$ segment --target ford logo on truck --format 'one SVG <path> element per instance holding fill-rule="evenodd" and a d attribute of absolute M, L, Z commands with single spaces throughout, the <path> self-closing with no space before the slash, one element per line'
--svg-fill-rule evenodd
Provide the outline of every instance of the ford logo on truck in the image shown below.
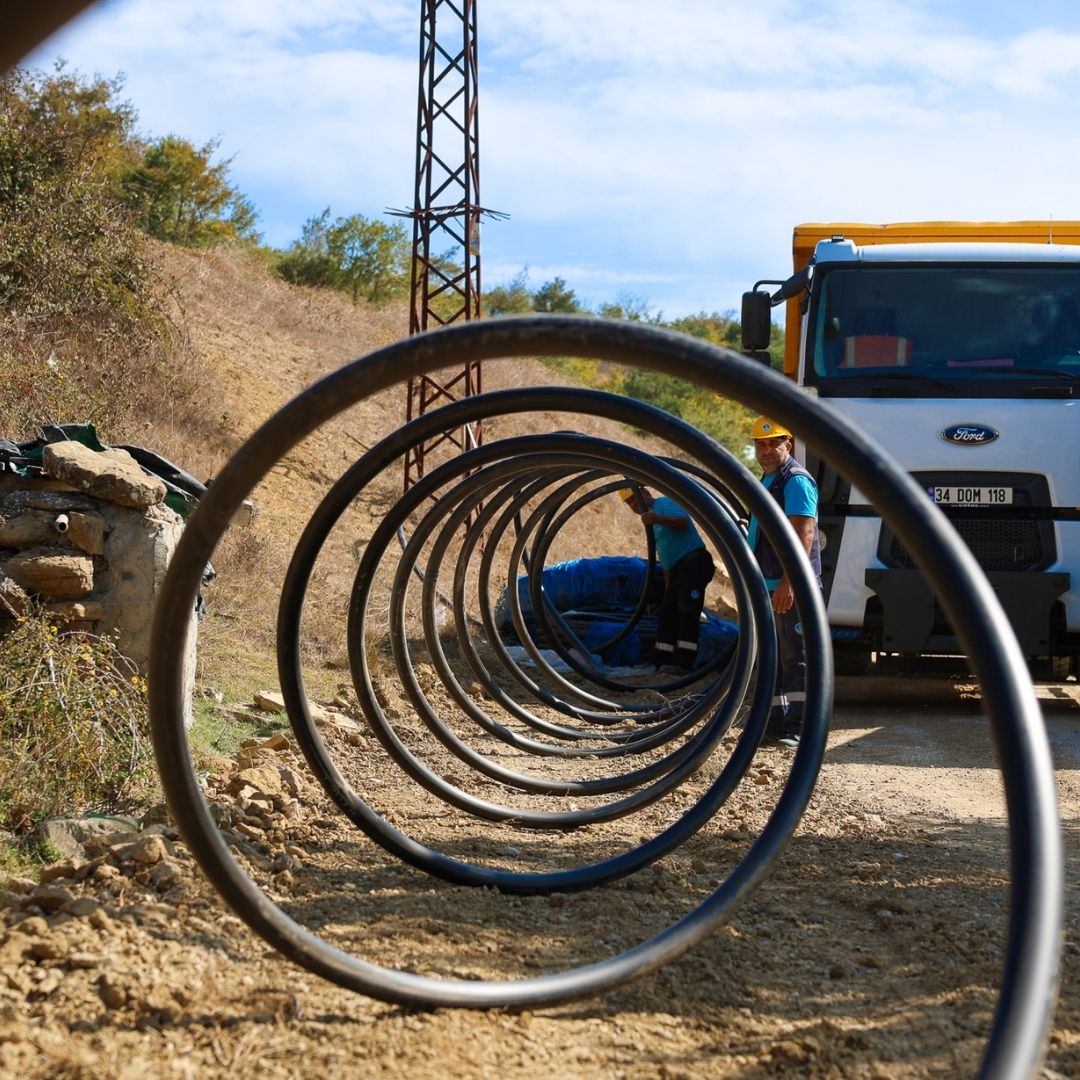
<path fill-rule="evenodd" d="M 940 438 L 949 443 L 960 445 L 982 445 L 990 443 L 996 440 L 1000 433 L 995 428 L 980 424 L 968 423 L 966 424 L 955 424 L 945 428 L 940 433 Z"/>

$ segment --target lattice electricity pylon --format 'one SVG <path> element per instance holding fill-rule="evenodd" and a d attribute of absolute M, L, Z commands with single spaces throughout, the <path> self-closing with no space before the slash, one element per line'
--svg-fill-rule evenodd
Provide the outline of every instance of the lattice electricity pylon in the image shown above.
<path fill-rule="evenodd" d="M 415 200 L 412 211 L 390 211 L 413 220 L 410 335 L 451 322 L 481 317 L 480 223 L 482 216 L 506 217 L 479 205 L 476 0 L 422 0 Z M 459 370 L 409 379 L 405 417 L 408 421 L 438 406 L 481 392 L 481 362 L 472 361 Z M 480 423 L 445 433 L 410 451 L 406 458 L 404 484 L 406 490 L 424 475 L 425 458 L 443 443 L 462 452 L 483 442 Z M 436 252 L 439 239 L 448 246 Z"/>

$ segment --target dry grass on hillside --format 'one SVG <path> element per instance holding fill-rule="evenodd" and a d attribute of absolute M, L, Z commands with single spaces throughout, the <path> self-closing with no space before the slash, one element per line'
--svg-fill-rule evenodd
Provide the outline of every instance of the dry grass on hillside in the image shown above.
<path fill-rule="evenodd" d="M 310 384 L 344 364 L 405 336 L 408 311 L 403 303 L 377 309 L 352 303 L 340 294 L 290 285 L 270 277 L 261 261 L 239 250 L 196 251 L 162 246 L 158 255 L 175 295 L 176 316 L 190 338 L 192 371 L 202 389 L 192 414 L 169 414 L 143 441 L 203 480 L 214 476 L 253 430 Z M 405 422 L 405 387 L 402 383 L 347 409 L 284 455 L 252 494 L 258 510 L 252 529 L 230 531 L 213 561 L 220 576 L 207 594 L 210 617 L 202 628 L 203 680 L 212 684 L 234 685 L 252 677 L 268 677 L 278 589 L 302 527 L 334 481 L 366 450 Z M 334 669 L 345 666 L 343 612 L 360 551 L 401 491 L 402 472 L 396 469 L 378 479 L 350 509 L 329 539 L 317 566 L 304 620 L 311 662 Z M 549 562 L 579 557 L 639 553 L 645 548 L 637 520 L 612 497 L 592 504 L 570 520 L 550 552 Z M 573 430 L 622 442 L 638 442 L 622 426 L 600 418 L 529 413 L 499 417 L 485 425 L 485 442 L 527 433 Z M 537 359 L 485 363 L 484 390 L 558 384 L 561 380 Z M 718 579 L 708 604 L 723 609 L 731 592 Z M 332 669 L 327 686 L 339 677 Z"/>

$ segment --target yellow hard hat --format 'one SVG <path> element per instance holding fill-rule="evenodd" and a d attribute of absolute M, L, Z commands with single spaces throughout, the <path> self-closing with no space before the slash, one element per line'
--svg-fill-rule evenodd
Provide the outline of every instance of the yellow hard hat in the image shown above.
<path fill-rule="evenodd" d="M 755 440 L 782 436 L 793 437 L 791 432 L 787 428 L 764 417 L 758 417 L 755 421 L 752 430 L 752 436 Z"/>
<path fill-rule="evenodd" d="M 629 488 L 618 489 L 618 496 L 625 502 L 627 502 L 636 496 L 633 490 Z"/>

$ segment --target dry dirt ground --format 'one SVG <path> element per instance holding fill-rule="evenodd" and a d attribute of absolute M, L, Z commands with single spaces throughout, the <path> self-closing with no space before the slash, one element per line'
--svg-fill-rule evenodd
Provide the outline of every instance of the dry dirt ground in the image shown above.
<path fill-rule="evenodd" d="M 224 909 L 168 826 L 103 842 L 86 858 L 53 867 L 44 886 L 14 882 L 4 894 L 0 952 L 0 1074 L 25 1077 L 298 1077 L 337 1076 L 917 1077 L 974 1075 L 1000 978 L 1008 885 L 1005 867 L 1006 825 L 987 729 L 971 689 L 943 681 L 845 681 L 820 782 L 798 834 L 765 884 L 708 940 L 658 973 L 592 1001 L 522 1012 L 414 1011 L 339 990 L 283 960 Z M 286 739 L 249 748 L 239 764 L 221 762 L 209 793 L 217 815 L 253 875 L 300 921 L 335 943 L 375 962 L 451 977 L 523 977 L 586 962 L 650 935 L 700 899 L 760 827 L 791 762 L 782 749 L 763 749 L 743 786 L 687 849 L 625 881 L 580 894 L 524 899 L 446 885 L 399 865 L 345 824 L 306 775 Z M 1069 928 L 1063 956 L 1062 990 L 1043 1076 L 1080 1076 L 1080 992 L 1077 981 L 1077 809 L 1080 805 L 1080 697 L 1075 686 L 1039 688 L 1055 758 L 1069 859 Z M 445 841 L 448 818 L 397 771 L 376 765 L 378 749 L 341 719 L 324 726 L 337 752 L 352 761 L 354 781 L 380 787 L 398 822 Z M 272 805 L 253 805 L 235 770 L 270 764 L 293 774 Z M 547 842 L 572 859 L 624 838 L 615 822 Z M 477 856 L 511 851 L 505 829 L 474 829 L 453 850 Z"/>
<path fill-rule="evenodd" d="M 0 1074 L 29 1080 L 110 1078 L 473 1077 L 928 1077 L 975 1074 L 1000 980 L 1008 899 L 1007 834 L 1001 787 L 976 687 L 948 680 L 842 680 L 825 765 L 800 829 L 769 877 L 714 934 L 674 963 L 628 986 L 572 1005 L 524 1011 L 413 1011 L 342 990 L 284 960 L 225 908 L 158 807 L 140 834 L 108 837 L 45 872 L 42 883 L 14 880 L 0 894 Z M 253 878 L 298 922 L 344 950 L 378 964 L 450 978 L 524 978 L 589 963 L 630 947 L 668 926 L 715 888 L 763 827 L 792 761 L 781 748 L 760 750 L 744 781 L 710 822 L 679 851 L 625 880 L 581 893 L 525 898 L 443 884 L 401 864 L 350 826 L 316 784 L 281 722 L 233 704 L 220 718 L 251 736 L 239 755 L 213 763 L 206 795 L 225 838 Z M 211 475 L 247 433 L 313 377 L 397 336 L 402 313 L 372 313 L 258 278 L 225 254 L 172 253 L 172 267 L 193 339 L 207 367 L 207 406 L 221 413 L 214 438 L 195 446 L 149 444 L 199 475 Z M 395 824 L 455 855 L 519 867 L 576 865 L 639 844 L 694 799 L 716 766 L 646 813 L 552 836 L 477 823 L 438 804 L 391 764 L 357 719 L 350 694 L 313 692 L 330 710 L 320 726 L 345 776 Z M 207 631 L 239 651 L 268 635 L 228 572 L 245 557 L 269 582 L 279 581 L 296 521 L 345 462 L 400 421 L 401 397 L 383 396 L 312 440 L 274 469 L 258 496 L 260 512 L 243 552 L 226 551 Z M 1080 685 L 1038 688 L 1054 755 L 1068 861 L 1068 924 L 1062 959 L 1062 986 L 1043 1076 L 1080 1077 L 1080 846 Z M 566 540 L 575 554 L 622 537 L 609 510 L 599 509 Z M 363 544 L 394 488 L 387 480 L 371 514 L 337 545 L 349 573 L 350 542 Z M 409 709 L 391 687 L 383 696 L 405 739 L 421 739 Z M 522 362 L 508 376 L 522 386 L 543 376 L 540 366 Z M 510 797 L 500 784 L 479 784 L 484 797 Z M 463 770 L 433 758 L 454 779 Z M 211 687 L 222 671 L 201 672 Z"/>

